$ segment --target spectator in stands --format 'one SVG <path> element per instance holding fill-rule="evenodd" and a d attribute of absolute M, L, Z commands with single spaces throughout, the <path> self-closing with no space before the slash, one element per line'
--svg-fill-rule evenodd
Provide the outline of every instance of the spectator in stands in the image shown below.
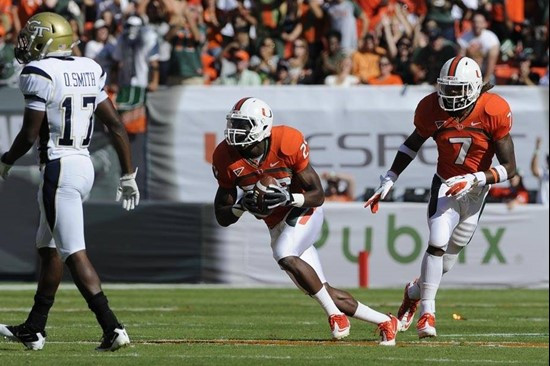
<path fill-rule="evenodd" d="M 309 48 L 307 42 L 302 38 L 298 38 L 293 43 L 293 49 L 292 56 L 287 59 L 289 68 L 288 71 L 291 78 L 291 84 L 313 84 L 313 69 L 311 61 L 309 57 Z"/>
<path fill-rule="evenodd" d="M 509 179 L 507 187 L 496 186 L 492 186 L 489 191 L 488 195 L 494 199 L 497 199 L 501 202 L 506 203 L 509 209 L 513 209 L 517 205 L 529 203 L 529 193 L 525 187 L 523 183 L 523 177 L 519 171 L 516 175 Z"/>
<path fill-rule="evenodd" d="M 172 48 L 168 78 L 168 85 L 203 85 L 204 81 L 202 61 L 201 57 L 202 49 L 206 39 L 205 32 L 199 29 L 196 19 L 196 11 L 191 11 L 186 2 L 181 2 L 176 10 L 176 14 L 171 19 L 170 29 L 164 38 L 172 45 Z"/>
<path fill-rule="evenodd" d="M 310 57 L 314 60 L 319 56 L 324 47 L 323 47 L 326 24 L 326 14 L 323 10 L 322 6 L 324 0 L 298 0 L 300 7 L 300 14 L 301 12 L 300 22 L 302 26 L 302 36 L 308 43 Z"/>
<path fill-rule="evenodd" d="M 512 74 L 508 83 L 509 85 L 513 85 L 534 86 L 538 85 L 540 80 L 540 75 L 535 72 L 531 71 L 531 60 L 530 56 L 522 53 L 517 56 L 517 61 L 519 65 L 518 71 Z"/>
<path fill-rule="evenodd" d="M 380 20 L 378 33 L 382 33 L 382 39 L 391 58 L 395 58 L 398 53 L 396 42 L 403 37 L 411 38 L 413 34 L 414 28 L 403 13 L 405 12 L 404 7 L 400 5 L 395 5 L 395 15 L 391 17 L 384 15 Z"/>
<path fill-rule="evenodd" d="M 488 25 L 487 19 L 485 14 L 481 12 L 477 12 L 473 17 L 473 26 L 472 30 L 465 33 L 457 40 L 460 47 L 460 54 L 464 56 L 466 55 L 468 49 L 474 47 L 480 50 L 483 57 L 483 62 L 479 64 L 483 74 L 485 83 L 490 81 L 494 84 L 494 77 L 495 67 L 499 57 L 500 49 L 500 42 L 497 36 L 491 31 L 487 29 Z"/>
<path fill-rule="evenodd" d="M 125 18 L 134 13 L 135 13 L 135 6 L 134 2 L 126 0 L 103 0 L 98 3 L 97 10 L 97 16 L 98 18 L 102 17 L 103 13 L 108 11 L 112 15 L 113 23 L 117 25 L 117 26 L 122 24 Z"/>
<path fill-rule="evenodd" d="M 543 166 L 540 165 L 539 157 L 542 141 L 541 137 L 537 137 L 535 145 L 535 149 L 531 161 L 531 171 L 534 176 L 538 179 L 539 185 L 538 189 L 536 202 L 540 204 L 549 205 L 550 200 L 549 195 L 550 195 L 549 180 L 549 156 L 547 152 L 546 157 L 546 164 Z"/>
<path fill-rule="evenodd" d="M 301 35 L 303 30 L 303 26 L 301 22 L 301 8 L 298 0 L 286 0 L 286 9 L 281 26 L 281 39 L 285 42 L 284 50 L 285 48 L 284 55 L 285 57 L 289 57 L 292 51 L 292 46 L 294 41 L 298 39 Z"/>
<path fill-rule="evenodd" d="M 429 84 L 435 84 L 439 76 L 439 72 L 446 61 L 457 55 L 455 44 L 447 40 L 443 37 L 440 28 L 433 28 L 428 30 L 427 29 L 428 45 L 420 49 L 415 50 L 411 65 L 411 70 L 416 84 L 428 83 Z"/>
<path fill-rule="evenodd" d="M 349 56 L 345 56 L 345 57 L 341 59 L 337 66 L 337 70 L 336 74 L 330 75 L 325 78 L 324 84 L 328 86 L 339 86 L 346 87 L 354 85 L 359 85 L 360 81 L 358 77 L 351 74 L 352 62 Z"/>
<path fill-rule="evenodd" d="M 367 83 L 370 78 L 377 77 L 380 73 L 379 63 L 380 57 L 380 52 L 376 48 L 374 35 L 368 33 L 363 40 L 360 49 L 353 54 L 352 57 L 353 66 L 352 73 L 360 79 L 362 83 Z"/>
<path fill-rule="evenodd" d="M 248 69 L 250 57 L 246 51 L 237 49 L 233 49 L 230 59 L 234 62 L 236 66 L 236 70 L 234 73 L 220 77 L 215 83 L 222 85 L 254 86 L 258 86 L 262 83 L 259 75 L 254 71 Z"/>
<path fill-rule="evenodd" d="M 455 21 L 452 15 L 452 8 L 455 3 L 466 9 L 461 0 L 426 0 L 427 8 L 426 21 L 434 21 L 439 29 L 442 37 L 452 42 L 456 42 L 455 27 Z"/>
<path fill-rule="evenodd" d="M 358 47 L 357 19 L 359 19 L 362 27 L 359 33 L 359 39 L 363 39 L 367 33 L 369 21 L 365 13 L 354 1 L 348 0 L 330 0 L 327 12 L 330 20 L 330 28 L 339 32 L 342 35 L 341 42 L 342 47 L 347 54 L 353 53 Z"/>
<path fill-rule="evenodd" d="M 327 35 L 327 48 L 321 52 L 320 56 L 317 60 L 317 64 L 315 70 L 315 78 L 321 82 L 325 82 L 325 78 L 330 75 L 334 75 L 338 73 L 338 68 L 342 60 L 347 57 L 341 46 L 341 34 L 337 31 L 331 30 Z"/>
<path fill-rule="evenodd" d="M 18 83 L 19 73 L 22 67 L 16 60 L 14 54 L 14 44 L 6 42 L 6 37 L 7 33 L 4 27 L 0 24 L 0 87 L 5 87 L 5 86 L 14 88 L 18 87 Z"/>
<path fill-rule="evenodd" d="M 344 173 L 328 172 L 330 173 L 325 172 L 321 176 L 325 183 L 325 201 L 346 202 L 350 202 L 355 200 L 354 194 L 355 188 L 355 183 L 354 178 L 350 175 Z"/>
<path fill-rule="evenodd" d="M 282 59 L 278 61 L 275 80 L 275 85 L 288 85 L 292 84 L 292 80 L 291 76 L 289 72 L 289 65 L 287 60 Z"/>
<path fill-rule="evenodd" d="M 94 24 L 93 39 L 88 42 L 85 47 L 84 56 L 95 60 L 105 70 L 112 70 L 114 61 L 113 55 L 116 45 L 116 39 L 109 34 L 109 29 L 106 23 L 103 19 L 97 19 Z M 110 72 L 107 75 L 106 85 L 110 85 L 112 82 Z"/>
<path fill-rule="evenodd" d="M 272 38 L 267 37 L 262 40 L 259 48 L 258 55 L 252 55 L 250 62 L 250 68 L 259 74 L 262 81 L 262 84 L 267 85 L 274 83 L 276 77 L 277 65 L 280 57 L 275 53 L 276 45 Z"/>
<path fill-rule="evenodd" d="M 394 67 L 394 72 L 400 76 L 404 84 L 411 85 L 415 83 L 413 75 L 411 70 L 412 54 L 412 42 L 409 38 L 405 37 L 401 37 L 398 41 L 396 45 L 397 55 L 394 59 L 393 63 Z"/>
<path fill-rule="evenodd" d="M 175 13 L 175 7 L 171 0 L 142 0 L 137 4 L 138 9 L 137 12 L 146 19 L 149 26 L 157 35 L 157 41 L 159 45 L 159 85 L 166 85 L 169 71 L 172 45 L 164 38 L 170 29 L 170 22 L 171 18 Z"/>
<path fill-rule="evenodd" d="M 284 0 L 262 0 L 255 2 L 255 6 L 251 10 L 253 16 L 257 22 L 256 29 L 258 39 L 262 39 L 268 37 L 272 38 L 275 42 L 277 47 L 277 53 L 281 58 L 284 54 L 284 44 L 281 38 L 282 28 L 281 28 L 286 5 Z"/>
<path fill-rule="evenodd" d="M 375 85 L 403 85 L 403 81 L 399 75 L 393 73 L 393 65 L 390 60 L 387 56 L 381 56 L 379 61 L 380 75 L 376 77 L 373 77 L 368 80 L 368 84 Z"/>
<path fill-rule="evenodd" d="M 16 35 L 19 34 L 21 27 L 18 14 L 18 8 L 19 8 L 16 4 L 17 0 L 14 1 L 10 0 L 0 0 L 0 27 L 2 27 L 7 34 L 12 33 Z"/>

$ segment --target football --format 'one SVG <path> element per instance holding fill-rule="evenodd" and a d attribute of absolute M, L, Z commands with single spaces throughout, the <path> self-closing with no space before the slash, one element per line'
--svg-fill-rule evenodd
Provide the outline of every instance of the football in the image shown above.
<path fill-rule="evenodd" d="M 262 215 L 269 215 L 274 210 L 268 210 L 264 202 L 264 197 L 268 190 L 268 185 L 278 185 L 277 180 L 273 177 L 269 175 L 263 174 L 257 182 L 254 187 L 254 192 L 256 199 L 257 206 Z"/>

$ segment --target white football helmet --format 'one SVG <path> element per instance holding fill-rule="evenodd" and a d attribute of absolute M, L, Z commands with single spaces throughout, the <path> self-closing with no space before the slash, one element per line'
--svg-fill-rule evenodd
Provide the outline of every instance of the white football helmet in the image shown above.
<path fill-rule="evenodd" d="M 263 140 L 271 135 L 273 120 L 273 114 L 271 109 L 268 104 L 258 98 L 250 97 L 246 97 L 239 100 L 232 108 L 226 117 L 227 125 L 225 131 L 225 138 L 228 144 L 232 146 L 239 146 L 246 147 Z"/>
<path fill-rule="evenodd" d="M 475 102 L 480 95 L 483 83 L 481 71 L 479 66 L 472 58 L 457 56 L 445 62 L 440 72 L 440 76 L 437 80 L 437 89 L 440 107 L 446 111 L 458 111 L 466 108 Z"/>

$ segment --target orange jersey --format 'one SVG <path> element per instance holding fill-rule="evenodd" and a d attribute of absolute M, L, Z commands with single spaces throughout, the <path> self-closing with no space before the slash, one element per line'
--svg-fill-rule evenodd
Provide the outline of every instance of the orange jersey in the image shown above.
<path fill-rule="evenodd" d="M 432 137 L 436 142 L 438 151 L 437 174 L 445 180 L 453 176 L 488 170 L 491 165 L 495 150 L 494 143 L 509 134 L 512 124 L 512 115 L 508 103 L 498 95 L 491 93 L 483 93 L 479 98 L 473 110 L 465 120 L 458 122 L 439 106 L 437 93 L 432 93 L 419 102 L 415 113 L 414 122 L 418 134 L 425 138 Z"/>
<path fill-rule="evenodd" d="M 309 148 L 302 133 L 296 129 L 286 126 L 277 126 L 272 128 L 268 151 L 257 164 L 250 160 L 242 157 L 235 148 L 229 145 L 224 141 L 219 144 L 213 153 L 213 171 L 220 187 L 228 189 L 238 187 L 245 191 L 251 190 L 259 179 L 262 174 L 267 174 L 276 178 L 280 185 L 289 187 L 289 192 L 300 193 L 304 191 L 298 181 L 292 179 L 294 175 L 304 170 L 309 165 Z M 278 207 L 268 216 L 263 219 L 270 229 L 284 219 L 291 207 Z"/>

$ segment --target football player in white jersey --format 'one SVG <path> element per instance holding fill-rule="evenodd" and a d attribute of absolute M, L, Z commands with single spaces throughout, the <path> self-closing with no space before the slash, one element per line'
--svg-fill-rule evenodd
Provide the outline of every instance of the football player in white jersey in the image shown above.
<path fill-rule="evenodd" d="M 87 147 L 90 143 L 95 114 L 108 128 L 120 161 L 122 174 L 116 200 L 123 199 L 123 208 L 130 210 L 139 204 L 139 192 L 135 180 L 136 173 L 132 165 L 128 137 L 115 109 L 104 90 L 106 74 L 96 62 L 90 59 L 72 56 L 73 34 L 70 24 L 56 13 L 42 12 L 31 17 L 19 34 L 15 55 L 19 62 L 25 64 L 20 76 L 20 87 L 25 99 L 25 105 L 23 125 L 12 146 L 0 159 L 0 176 L 5 180 L 12 165 L 32 147 L 37 139 L 42 178 L 38 196 L 41 216 L 36 241 L 41 264 L 39 280 L 33 306 L 25 322 L 15 326 L 0 325 L 0 334 L 9 340 L 21 342 L 29 349 L 39 350 L 43 348 L 46 336 L 45 328 L 48 315 L 62 277 L 64 263 L 68 266 L 75 283 L 102 327 L 103 335 L 102 343 L 96 349 L 100 351 L 115 350 L 131 342 L 126 331 L 109 307 L 107 299 L 102 290 L 99 278 L 87 256 L 85 248 L 82 201 L 88 196 L 94 182 L 94 172 Z"/>

